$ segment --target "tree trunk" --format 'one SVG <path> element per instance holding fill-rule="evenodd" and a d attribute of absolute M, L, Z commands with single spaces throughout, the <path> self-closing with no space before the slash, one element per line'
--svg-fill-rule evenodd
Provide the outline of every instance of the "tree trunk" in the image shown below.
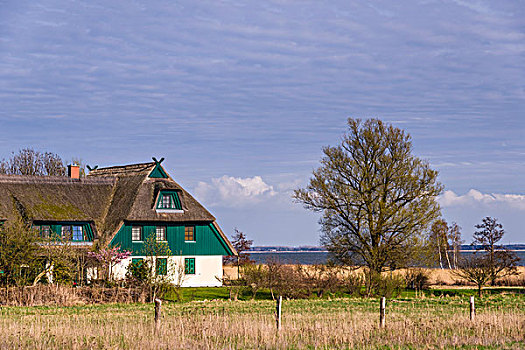
<path fill-rule="evenodd" d="M 439 244 L 439 240 L 438 242 L 438 250 L 439 260 L 440 268 L 443 269 L 442 257 L 441 250 L 441 245 Z"/>
<path fill-rule="evenodd" d="M 446 256 L 449 269 L 452 269 L 449 257 L 448 250 L 448 248 L 445 252 L 445 254 Z"/>

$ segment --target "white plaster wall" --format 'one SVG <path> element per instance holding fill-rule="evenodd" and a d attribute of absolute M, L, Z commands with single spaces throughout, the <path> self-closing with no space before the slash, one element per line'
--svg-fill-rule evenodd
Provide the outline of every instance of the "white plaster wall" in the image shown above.
<path fill-rule="evenodd" d="M 222 286 L 223 269 L 222 266 L 222 256 L 218 255 L 219 256 L 172 256 L 168 257 L 168 281 L 174 283 L 178 282 L 178 272 L 184 272 L 184 258 L 195 258 L 195 272 L 194 276 L 189 274 L 182 277 L 182 287 L 215 287 Z M 146 256 L 134 256 L 122 261 L 113 267 L 113 278 L 117 280 L 120 279 L 124 279 L 126 274 L 128 265 L 130 264 L 133 258 L 140 258 L 147 260 Z"/>

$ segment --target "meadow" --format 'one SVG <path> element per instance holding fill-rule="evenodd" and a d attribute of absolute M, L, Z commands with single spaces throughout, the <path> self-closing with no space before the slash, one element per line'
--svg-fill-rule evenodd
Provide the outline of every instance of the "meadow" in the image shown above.
<path fill-rule="evenodd" d="M 378 326 L 379 304 L 378 298 L 344 298 L 305 300 L 283 300 L 282 329 L 277 333 L 275 323 L 275 303 L 271 300 L 254 300 L 228 301 L 226 288 L 185 289 L 185 301 L 177 303 L 165 301 L 162 306 L 162 324 L 155 335 L 153 304 L 111 304 L 62 307 L 43 306 L 31 307 L 1 307 L 0 312 L 0 349 L 32 349 L 253 349 L 257 348 L 280 349 L 398 349 L 403 348 L 474 349 L 525 349 L 525 294 L 520 290 L 496 290 L 477 300 L 477 314 L 474 322 L 469 319 L 468 297 L 474 291 L 464 290 L 441 291 L 439 295 L 427 293 L 420 297 L 405 293 L 400 297 L 387 300 L 387 321 L 384 330 Z M 214 296 L 214 301 L 205 299 Z"/>

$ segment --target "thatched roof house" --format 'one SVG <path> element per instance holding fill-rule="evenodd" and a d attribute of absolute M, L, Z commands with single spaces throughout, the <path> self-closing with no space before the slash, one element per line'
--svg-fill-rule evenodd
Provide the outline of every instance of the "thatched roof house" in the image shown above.
<path fill-rule="evenodd" d="M 160 161 L 153 162 L 93 169 L 85 178 L 0 175 L 0 220 L 12 220 L 19 218 L 48 232 L 53 231 L 60 235 L 69 234 L 73 240 L 89 245 L 95 242 L 102 247 L 108 245 L 119 245 L 124 249 L 131 250 L 134 256 L 140 256 L 142 243 L 146 235 L 155 231 L 158 237 L 168 242 L 172 251 L 182 254 L 218 256 L 236 254 L 235 250 L 216 222 L 214 216 L 167 174 Z M 70 170 L 70 174 L 79 174 Z"/>

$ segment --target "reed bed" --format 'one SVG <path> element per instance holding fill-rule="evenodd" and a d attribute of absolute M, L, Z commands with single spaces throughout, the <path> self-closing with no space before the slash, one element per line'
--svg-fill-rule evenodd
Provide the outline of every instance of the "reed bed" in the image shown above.
<path fill-rule="evenodd" d="M 436 348 L 440 349 L 457 348 L 500 348 L 525 349 L 525 297 L 521 295 L 501 295 L 493 297 L 487 297 L 478 303 L 478 313 L 475 321 L 469 321 L 468 301 L 463 298 L 438 298 L 390 300 L 387 305 L 387 321 L 385 329 L 378 328 L 378 299 L 291 300 L 283 302 L 282 331 L 276 332 L 274 315 L 275 305 L 272 301 L 253 301 L 239 302 L 217 301 L 163 304 L 162 328 L 154 335 L 153 308 L 152 304 L 117 304 L 64 307 L 5 307 L 0 309 L 0 349 L 206 349 L 361 349 Z"/>

